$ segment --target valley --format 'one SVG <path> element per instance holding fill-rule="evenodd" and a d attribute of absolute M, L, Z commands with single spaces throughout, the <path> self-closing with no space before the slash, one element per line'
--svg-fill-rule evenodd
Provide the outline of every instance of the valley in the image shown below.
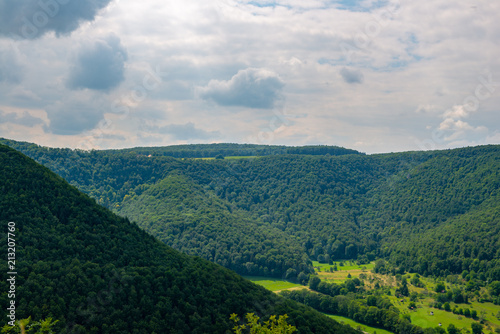
<path fill-rule="evenodd" d="M 237 273 L 271 291 L 267 298 L 278 295 L 289 301 L 305 304 L 322 313 L 347 318 L 367 328 L 382 328 L 394 333 L 455 333 L 452 324 L 464 334 L 480 324 L 484 333 L 498 333 L 500 325 L 497 315 L 500 310 L 500 148 L 492 145 L 449 150 L 368 155 L 336 147 L 317 147 L 291 148 L 222 144 L 98 151 L 88 151 L 47 148 L 28 143 L 0 140 L 49 168 L 73 186 L 90 196 L 97 207 L 105 207 L 162 243 L 195 259 L 202 258 Z M 72 253 L 72 245 L 62 241 L 61 251 Z M 66 209 L 58 209 L 57 214 L 65 221 Z M 96 255 L 92 251 L 84 261 L 95 261 Z M 299 324 L 294 316 L 292 311 L 292 323 Z M 37 310 L 36 315 L 48 314 Z M 199 303 L 192 299 L 188 304 Z"/>

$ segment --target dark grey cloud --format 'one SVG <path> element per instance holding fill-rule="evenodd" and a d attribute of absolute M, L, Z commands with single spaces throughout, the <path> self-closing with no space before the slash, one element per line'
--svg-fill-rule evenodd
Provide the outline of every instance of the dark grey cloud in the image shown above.
<path fill-rule="evenodd" d="M 45 131 L 51 133 L 59 135 L 76 135 L 95 128 L 103 118 L 104 112 L 96 103 L 77 101 L 69 101 L 67 102 L 58 102 L 52 105 L 48 106 L 45 110 L 50 121 L 49 125 L 45 127 Z"/>
<path fill-rule="evenodd" d="M 363 73 L 359 70 L 352 70 L 344 67 L 340 70 L 340 74 L 345 82 L 351 84 L 361 83 L 365 80 L 364 79 Z"/>
<path fill-rule="evenodd" d="M 34 39 L 38 38 L 49 32 L 55 32 L 56 35 L 66 35 L 77 29 L 82 22 L 93 21 L 100 10 L 106 7 L 112 0 L 0 0 L 0 34 L 11 38 Z"/>
<path fill-rule="evenodd" d="M 108 38 L 96 40 L 93 44 L 84 46 L 79 50 L 76 61 L 70 72 L 67 84 L 68 88 L 73 89 L 84 89 L 86 88 L 95 90 L 108 91 L 118 86 L 124 79 L 124 64 L 127 59 L 127 52 L 120 42 L 119 38 L 115 36 L 108 36 Z"/>
<path fill-rule="evenodd" d="M 279 97 L 285 84 L 282 80 L 276 73 L 264 69 L 248 68 L 250 69 L 241 70 L 228 81 L 211 80 L 206 87 L 200 88 L 198 92 L 201 98 L 206 99 L 210 99 L 223 106 L 240 106 L 252 108 L 261 108 L 263 109 L 272 108 Z"/>
<path fill-rule="evenodd" d="M 7 50 L 0 50 L 0 82 L 14 83 L 18 83 L 22 80 L 23 74 L 23 70 L 14 53 Z"/>
<path fill-rule="evenodd" d="M 189 122 L 185 124 L 172 124 L 160 127 L 157 130 L 158 133 L 162 133 L 171 135 L 174 139 L 179 140 L 187 140 L 198 139 L 196 140 L 212 139 L 220 137 L 220 131 L 206 131 L 195 127 L 195 124 Z"/>
<path fill-rule="evenodd" d="M 6 123 L 17 124 L 29 127 L 31 127 L 42 124 L 44 123 L 42 119 L 35 117 L 34 117 L 26 111 L 23 112 L 21 116 L 15 113 L 6 113 L 1 110 L 0 111 L 0 123 Z"/>

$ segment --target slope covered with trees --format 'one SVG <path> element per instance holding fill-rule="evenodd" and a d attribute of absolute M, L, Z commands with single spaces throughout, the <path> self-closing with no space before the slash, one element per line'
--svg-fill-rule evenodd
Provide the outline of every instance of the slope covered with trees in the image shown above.
<path fill-rule="evenodd" d="M 139 195 L 128 196 L 120 206 L 119 213 L 137 222 L 139 226 L 162 241 L 184 253 L 198 255 L 238 272 L 247 274 L 280 277 L 291 267 L 297 272 L 309 273 L 311 264 L 298 241 L 278 228 L 250 219 L 241 210 L 234 210 L 228 202 L 206 191 L 187 176 L 171 174 L 152 186 Z"/>
<path fill-rule="evenodd" d="M 196 257 L 182 254 L 163 244 L 124 218 L 119 217 L 99 205 L 47 169 L 8 147 L 0 145 L 0 222 L 2 247 L 6 253 L 8 222 L 15 222 L 16 262 L 16 317 L 20 319 L 31 317 L 36 320 L 51 318 L 57 320 L 56 333 L 226 333 L 233 327 L 229 315 L 235 313 L 241 315 L 252 312 L 264 317 L 274 314 L 288 314 L 290 324 L 297 327 L 300 333 L 355 333 L 352 329 L 343 326 L 306 307 L 277 296 L 222 267 Z M 0 264 L 2 275 L 0 282 L 0 307 L 5 311 L 12 298 L 8 296 L 9 286 L 5 276 L 8 271 L 6 260 Z M 1 327 L 9 320 L 4 316 L 0 322 Z"/>
<path fill-rule="evenodd" d="M 355 259 L 363 263 L 382 257 L 388 259 L 392 265 L 428 275 L 444 276 L 471 270 L 488 280 L 500 280 L 499 272 L 498 233 L 500 226 L 497 203 L 500 189 L 500 146 L 484 146 L 452 150 L 371 155 L 353 154 L 344 155 L 310 154 L 288 154 L 256 157 L 249 159 L 217 159 L 213 160 L 177 159 L 164 156 L 139 154 L 134 149 L 109 151 L 82 151 L 63 149 L 50 149 L 24 143 L 8 142 L 38 160 L 115 212 L 131 218 L 146 230 L 177 249 L 209 259 L 244 274 L 257 274 L 292 278 L 307 275 L 311 270 L 309 259 L 327 263 L 332 260 Z M 201 152 L 214 146 L 191 146 Z"/>

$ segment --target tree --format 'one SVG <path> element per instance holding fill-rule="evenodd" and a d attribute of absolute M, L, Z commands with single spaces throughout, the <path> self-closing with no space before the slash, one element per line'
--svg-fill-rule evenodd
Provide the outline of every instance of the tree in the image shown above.
<path fill-rule="evenodd" d="M 345 283 L 346 289 L 351 292 L 355 292 L 356 290 L 356 286 L 354 282 L 352 281 L 354 280 L 348 279 Z"/>
<path fill-rule="evenodd" d="M 285 277 L 285 279 L 289 280 L 293 280 L 296 279 L 297 275 L 297 271 L 293 268 L 289 268 L 286 272 Z"/>
<path fill-rule="evenodd" d="M 420 287 L 421 286 L 421 282 L 419 278 L 420 277 L 419 274 L 415 274 L 411 280 L 411 283 L 412 285 Z"/>
<path fill-rule="evenodd" d="M 475 322 L 473 323 L 472 323 L 471 327 L 473 334 L 481 334 L 482 332 L 483 326 L 480 324 Z"/>
<path fill-rule="evenodd" d="M 50 317 L 38 322 L 32 322 L 30 316 L 29 318 L 16 321 L 15 326 L 9 326 L 7 325 L 2 328 L 0 333 L 10 333 L 33 334 L 55 334 L 53 327 L 60 321 L 57 320 L 53 321 Z"/>
<path fill-rule="evenodd" d="M 377 302 L 377 298 L 375 296 L 371 295 L 369 297 L 368 295 L 367 301 L 367 305 L 370 306 L 376 306 Z"/>
<path fill-rule="evenodd" d="M 440 334 L 446 334 L 446 332 L 444 328 L 437 326 L 439 327 L 435 327 L 435 329 L 434 327 L 435 333 Z"/>
<path fill-rule="evenodd" d="M 440 293 L 445 291 L 446 289 L 446 287 L 444 283 L 442 282 L 438 282 L 436 286 L 435 291 L 436 292 Z"/>
<path fill-rule="evenodd" d="M 280 315 L 276 321 L 276 315 L 272 315 L 269 320 L 263 323 L 259 323 L 260 318 L 252 313 L 248 313 L 245 317 L 247 321 L 247 324 L 238 325 L 240 319 L 236 314 L 232 314 L 230 318 L 236 324 L 233 330 L 235 334 L 244 334 L 243 330 L 248 329 L 250 334 L 286 334 L 293 333 L 297 331 L 296 327 L 288 324 L 286 320 L 289 317 L 286 315 Z"/>
<path fill-rule="evenodd" d="M 303 285 L 306 285 L 309 279 L 309 275 L 305 274 L 307 273 L 301 272 L 300 272 L 297 277 L 298 282 Z"/>
<path fill-rule="evenodd" d="M 499 296 L 500 294 L 500 281 L 495 281 L 491 283 L 488 288 L 490 292 L 491 295 L 495 296 Z"/>
<path fill-rule="evenodd" d="M 309 286 L 311 290 L 317 291 L 318 286 L 321 281 L 319 277 L 311 275 L 309 279 Z"/>
<path fill-rule="evenodd" d="M 403 279 L 402 282 L 401 287 L 396 291 L 398 292 L 402 295 L 405 296 L 409 296 L 409 290 L 408 288 L 406 279 Z"/>
<path fill-rule="evenodd" d="M 374 269 L 373 269 L 375 273 L 385 273 L 386 262 L 382 259 L 378 259 L 375 263 Z"/>
<path fill-rule="evenodd" d="M 448 333 L 449 334 L 459 334 L 460 332 L 458 328 L 453 324 L 450 324 L 447 329 Z"/>

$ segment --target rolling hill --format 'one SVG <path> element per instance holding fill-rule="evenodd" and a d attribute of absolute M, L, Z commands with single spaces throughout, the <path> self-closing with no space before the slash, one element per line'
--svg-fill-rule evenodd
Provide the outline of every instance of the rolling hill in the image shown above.
<path fill-rule="evenodd" d="M 15 275 L 15 293 L 15 298 L 9 295 L 9 285 L 6 275 L 14 268 L 8 268 L 6 260 L 1 262 L 0 305 L 5 311 L 12 300 L 16 300 L 16 319 L 31 317 L 36 320 L 51 317 L 59 320 L 57 333 L 229 333 L 233 325 L 229 319 L 230 313 L 243 314 L 250 312 L 266 317 L 272 314 L 289 314 L 290 323 L 297 326 L 300 333 L 356 333 L 352 328 L 343 326 L 311 309 L 280 297 L 246 280 L 229 270 L 200 258 L 183 254 L 167 246 L 125 219 L 96 204 L 95 200 L 80 192 L 54 173 L 13 149 L 0 144 L 0 210 L 1 242 L 6 252 L 8 227 L 15 223 L 16 229 L 9 237 L 15 239 Z M 8 321 L 5 315 L 0 322 L 1 327 Z"/>
<path fill-rule="evenodd" d="M 472 270 L 488 281 L 500 280 L 500 260 L 498 233 L 500 226 L 498 202 L 500 187 L 500 146 L 491 145 L 450 150 L 366 155 L 357 153 L 333 155 L 324 147 L 304 149 L 303 154 L 286 153 L 242 159 L 223 159 L 205 160 L 167 157 L 164 153 L 170 148 L 150 148 L 146 151 L 125 150 L 83 151 L 64 149 L 51 149 L 32 144 L 3 141 L 39 161 L 116 213 L 129 217 L 148 232 L 177 249 L 200 256 L 244 274 L 291 278 L 304 281 L 312 270 L 311 260 L 326 261 L 352 259 L 365 263 L 381 257 L 388 259 L 395 266 L 425 275 L 445 276 Z M 212 155 L 213 145 L 189 147 L 198 150 L 197 156 L 203 156 L 206 148 Z M 223 144 L 236 153 L 241 145 Z M 299 147 L 290 152 L 302 152 Z"/>

